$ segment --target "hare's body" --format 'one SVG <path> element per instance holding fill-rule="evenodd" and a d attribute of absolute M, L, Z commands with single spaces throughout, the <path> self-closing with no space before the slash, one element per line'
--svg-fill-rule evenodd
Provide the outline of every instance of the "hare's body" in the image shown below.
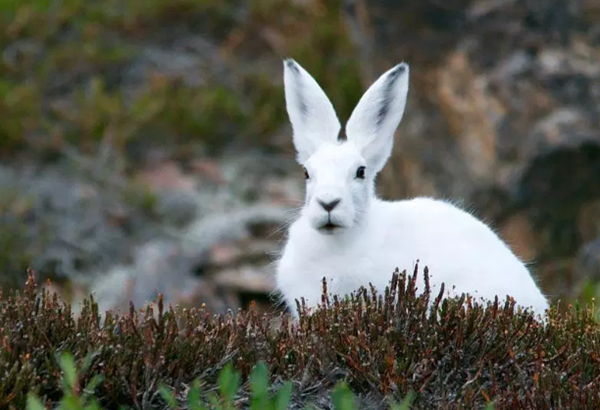
<path fill-rule="evenodd" d="M 369 214 L 361 226 L 356 228 L 359 234 L 342 235 L 335 237 L 320 234 L 310 226 L 305 218 L 300 218 L 290 227 L 288 240 L 279 264 L 277 284 L 289 307 L 295 307 L 295 301 L 304 297 L 308 306 L 314 306 L 321 301 L 323 277 L 327 278 L 329 292 L 344 296 L 371 282 L 380 292 L 389 284 L 393 271 L 397 268 L 411 273 L 416 261 L 430 269 L 430 283 L 433 293 L 437 293 L 444 282 L 447 295 L 466 293 L 492 301 L 497 294 L 501 301 L 510 294 L 519 304 L 533 308 L 535 312 L 542 313 L 547 307 L 547 302 L 526 268 L 497 235 L 475 217 L 444 201 L 427 198 L 416 198 L 411 200 L 390 202 L 374 199 L 371 204 Z M 423 289 L 422 280 L 418 288 Z"/>
<path fill-rule="evenodd" d="M 287 109 L 294 131 L 293 138 L 298 162 L 303 165 L 307 182 L 305 204 L 299 217 L 289 229 L 287 242 L 277 266 L 277 287 L 291 310 L 296 313 L 295 301 L 304 298 L 310 308 L 321 302 L 323 276 L 327 279 L 329 292 L 343 296 L 371 283 L 381 292 L 388 284 L 395 269 L 411 271 L 417 261 L 428 268 L 434 292 L 444 283 L 448 295 L 466 293 L 489 300 L 512 296 L 519 305 L 532 308 L 540 314 L 547 308 L 547 302 L 526 267 L 494 231 L 472 215 L 445 201 L 423 198 L 400 201 L 381 201 L 374 194 L 375 178 L 391 154 L 394 134 L 404 112 L 408 89 L 408 66 L 402 63 L 387 71 L 368 89 L 355 108 L 343 132 L 332 105 L 314 79 L 292 59 L 283 62 Z"/>

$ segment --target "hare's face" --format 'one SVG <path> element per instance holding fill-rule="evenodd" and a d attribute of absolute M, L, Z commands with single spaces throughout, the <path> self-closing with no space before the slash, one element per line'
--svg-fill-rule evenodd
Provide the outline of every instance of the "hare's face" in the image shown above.
<path fill-rule="evenodd" d="M 373 176 L 367 166 L 367 162 L 362 156 L 360 151 L 351 141 L 333 143 L 323 143 L 304 164 L 306 183 L 306 197 L 303 212 L 312 227 L 323 234 L 336 234 L 352 227 L 360 222 L 368 207 L 369 201 L 372 195 Z"/>
<path fill-rule="evenodd" d="M 360 223 L 368 208 L 370 199 L 373 195 L 375 177 L 385 164 L 391 153 L 394 133 L 403 115 L 408 91 L 408 65 L 401 63 L 387 71 L 365 92 L 348 120 L 344 133 L 340 133 L 341 126 L 331 103 L 323 91 L 311 75 L 293 60 L 284 60 L 284 75 L 286 106 L 293 130 L 293 140 L 297 153 L 297 160 L 306 170 L 306 199 L 303 214 L 313 228 L 325 234 L 333 234 L 344 231 Z"/>

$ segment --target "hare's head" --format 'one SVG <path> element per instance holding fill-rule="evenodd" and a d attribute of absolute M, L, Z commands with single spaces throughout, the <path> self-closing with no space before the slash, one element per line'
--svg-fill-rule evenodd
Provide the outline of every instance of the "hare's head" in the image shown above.
<path fill-rule="evenodd" d="M 382 75 L 365 93 L 358 103 L 348 121 L 344 133 L 333 107 L 327 96 L 312 76 L 292 59 L 285 59 L 284 64 L 284 78 L 286 105 L 293 130 L 293 140 L 297 153 L 297 160 L 304 168 L 306 180 L 306 196 L 303 214 L 313 228 L 324 234 L 335 234 L 349 229 L 360 223 L 367 211 L 374 192 L 375 177 L 384 166 L 391 153 L 394 133 L 403 115 L 408 89 L 409 67 L 404 63 L 398 64 Z"/>

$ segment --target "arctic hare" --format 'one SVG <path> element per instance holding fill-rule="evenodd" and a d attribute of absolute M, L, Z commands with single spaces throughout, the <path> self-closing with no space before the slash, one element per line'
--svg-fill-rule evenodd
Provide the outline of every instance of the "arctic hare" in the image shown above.
<path fill-rule="evenodd" d="M 329 292 L 343 296 L 371 283 L 381 292 L 386 288 L 395 269 L 411 271 L 416 261 L 429 268 L 432 290 L 435 294 L 443 281 L 448 295 L 466 293 L 492 301 L 496 295 L 503 301 L 508 294 L 520 305 L 542 315 L 549 304 L 526 267 L 488 226 L 470 214 L 445 201 L 424 197 L 398 201 L 385 201 L 376 197 L 374 188 L 376 176 L 384 166 L 392 151 L 394 133 L 403 115 L 408 92 L 409 68 L 406 63 L 400 63 L 386 72 L 365 92 L 352 113 L 343 132 L 331 102 L 313 77 L 293 59 L 283 59 L 286 108 L 293 128 L 293 140 L 297 153 L 297 160 L 304 168 L 306 183 L 305 203 L 297 220 L 290 226 L 285 246 L 277 265 L 276 276 L 277 290 L 297 318 L 296 301 L 304 297 L 308 308 L 321 302 L 323 276 L 327 279 Z"/>

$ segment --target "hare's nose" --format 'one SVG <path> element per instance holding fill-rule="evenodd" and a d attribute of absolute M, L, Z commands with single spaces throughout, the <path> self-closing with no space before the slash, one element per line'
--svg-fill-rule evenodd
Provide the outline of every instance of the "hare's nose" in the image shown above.
<path fill-rule="evenodd" d="M 340 200 L 339 198 L 329 202 L 325 202 L 317 199 L 317 202 L 328 212 L 330 212 L 340 203 L 341 199 Z"/>

